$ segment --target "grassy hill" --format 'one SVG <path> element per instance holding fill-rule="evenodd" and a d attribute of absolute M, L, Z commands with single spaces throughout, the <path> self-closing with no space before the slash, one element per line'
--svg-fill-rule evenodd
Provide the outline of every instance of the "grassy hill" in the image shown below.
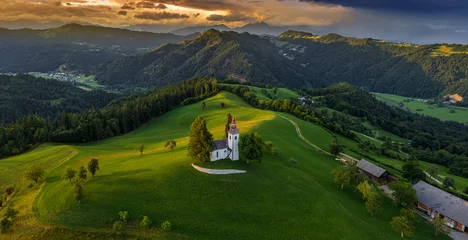
<path fill-rule="evenodd" d="M 438 106 L 424 102 L 422 100 L 394 95 L 388 94 L 378 93 L 374 93 L 377 99 L 381 100 L 391 105 L 406 108 L 412 112 L 438 118 L 445 121 L 455 121 L 463 123 L 468 123 L 468 108 L 459 107 L 453 106 Z"/>
<path fill-rule="evenodd" d="M 107 238 L 113 222 L 117 219 L 119 210 L 129 211 L 131 218 L 129 232 L 137 236 L 152 239 L 356 239 L 400 239 L 400 234 L 391 229 L 389 222 L 392 217 L 399 214 L 399 208 L 386 201 L 383 210 L 373 217 L 366 212 L 363 199 L 350 188 L 340 189 L 331 176 L 331 171 L 341 165 L 330 156 L 319 152 L 299 138 L 292 123 L 273 112 L 254 109 L 233 94 L 222 92 L 206 101 L 207 108 L 201 109 L 199 103 L 176 109 L 128 134 L 89 144 L 69 145 L 44 144 L 28 153 L 0 161 L 0 182 L 17 186 L 14 199 L 21 215 L 9 236 L 15 239 L 42 232 L 44 228 L 63 227 L 71 230 L 52 231 L 56 240 L 69 235 L 71 231 L 93 231 L 96 237 Z M 214 134 L 215 139 L 222 138 L 226 111 L 235 114 L 241 135 L 255 130 L 266 140 L 272 141 L 281 151 L 279 156 L 266 155 L 262 163 L 244 166 L 248 173 L 236 175 L 209 175 L 198 172 L 191 167 L 192 160 L 187 157 L 188 130 L 192 120 L 199 115 L 207 120 L 209 130 Z M 67 166 L 78 168 L 88 163 L 91 158 L 99 158 L 101 170 L 84 184 L 85 199 L 78 205 L 73 199 L 73 189 L 67 181 L 61 179 Z M 333 137 L 322 128 L 289 115 L 280 113 L 297 124 L 304 138 L 321 148 L 326 150 Z M 134 227 L 144 214 L 149 216 L 157 226 L 167 219 L 174 225 L 169 235 L 158 231 L 143 232 Z M 31 164 L 38 164 L 46 170 L 46 178 L 42 188 L 25 181 L 22 174 Z M 435 237 L 432 228 L 418 220 L 414 239 L 449 239 L 444 236 Z M 172 153 L 163 146 L 166 140 L 177 140 L 177 147 Z M 135 146 L 144 143 L 146 151 L 141 157 Z M 226 109 L 219 106 L 221 101 L 226 102 Z M 297 159 L 297 164 L 290 163 L 289 159 Z"/>

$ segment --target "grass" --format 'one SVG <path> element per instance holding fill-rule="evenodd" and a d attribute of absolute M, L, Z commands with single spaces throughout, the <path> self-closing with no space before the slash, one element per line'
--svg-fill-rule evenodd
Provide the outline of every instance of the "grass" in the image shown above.
<path fill-rule="evenodd" d="M 455 121 L 463 123 L 468 123 L 468 108 L 457 107 L 453 106 L 445 106 L 441 107 L 429 104 L 422 101 L 411 98 L 404 97 L 395 95 L 378 93 L 373 93 L 376 97 L 376 98 L 392 105 L 396 105 L 403 104 L 403 108 L 410 110 L 411 112 L 433 117 L 438 118 L 445 121 Z M 409 100 L 409 102 L 404 102 L 402 101 Z M 450 112 L 454 109 L 454 113 Z"/>
<path fill-rule="evenodd" d="M 441 45 L 440 47 L 436 49 L 432 52 L 431 51 L 431 56 L 449 56 L 457 54 L 468 54 L 468 51 L 457 51 L 452 48 L 452 47 L 445 45 Z"/>
<path fill-rule="evenodd" d="M 22 182 L 22 174 L 31 164 L 38 164 L 46 169 L 46 178 L 41 189 L 35 185 L 16 193 L 15 201 L 20 202 L 23 210 L 10 236 L 14 239 L 42 226 L 52 226 L 69 229 L 57 234 L 65 239 L 70 237 L 70 231 L 92 231 L 101 236 L 107 236 L 120 211 L 125 210 L 130 213 L 132 226 L 145 215 L 149 216 L 157 226 L 168 219 L 173 227 L 170 235 L 156 231 L 148 238 L 235 239 L 365 239 L 400 239 L 399 234 L 392 229 L 389 223 L 393 216 L 399 215 L 399 208 L 386 201 L 383 210 L 375 216 L 368 215 L 361 197 L 350 187 L 341 190 L 338 184 L 334 183 L 330 173 L 333 169 L 343 166 L 330 156 L 319 153 L 299 138 L 293 125 L 273 112 L 254 109 L 233 94 L 223 92 L 205 101 L 207 106 L 203 111 L 198 103 L 176 109 L 128 134 L 94 143 L 73 145 L 44 144 L 28 153 L 0 161 L 0 182 L 16 183 L 19 187 L 30 184 Z M 198 172 L 191 167 L 192 160 L 187 157 L 187 137 L 192 120 L 199 115 L 206 119 L 210 130 L 216 139 L 223 137 L 225 112 L 234 112 L 241 135 L 254 130 L 282 150 L 279 156 L 266 155 L 261 164 L 243 165 L 248 173 L 233 175 L 209 175 Z M 61 178 L 67 166 L 77 168 L 87 164 L 91 158 L 99 158 L 101 169 L 94 178 L 89 178 L 84 185 L 85 199 L 79 204 L 73 200 L 73 189 L 67 181 Z M 283 114 L 298 124 L 304 137 L 309 141 L 325 149 L 333 138 L 323 129 L 289 115 Z M 433 229 L 418 219 L 414 239 L 449 239 L 445 236 L 434 236 Z M 172 152 L 163 147 L 166 140 L 177 140 L 177 148 Z M 146 150 L 141 157 L 135 146 L 144 142 Z M 226 108 L 218 107 L 221 101 L 226 102 Z M 23 222 L 24 214 L 29 214 L 28 222 Z M 297 164 L 290 163 L 289 159 L 297 159 Z M 35 210 L 35 218 L 31 216 L 31 208 Z M 216 167 L 217 163 L 203 165 Z"/>

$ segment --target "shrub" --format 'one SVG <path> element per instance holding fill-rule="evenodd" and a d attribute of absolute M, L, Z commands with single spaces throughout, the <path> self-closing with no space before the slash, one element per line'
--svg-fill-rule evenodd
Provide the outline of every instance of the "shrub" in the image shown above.
<path fill-rule="evenodd" d="M 122 221 L 116 221 L 113 225 L 113 230 L 116 234 L 120 234 L 119 235 L 123 233 L 125 225 L 124 224 Z"/>
<path fill-rule="evenodd" d="M 165 231 L 170 231 L 171 229 L 171 224 L 170 222 L 166 220 L 167 221 L 164 221 L 161 225 L 161 229 Z"/>
<path fill-rule="evenodd" d="M 129 213 L 126 211 L 121 211 L 119 212 L 120 218 L 120 220 L 124 222 L 127 222 L 129 218 Z"/>
<path fill-rule="evenodd" d="M 289 163 L 294 164 L 292 165 L 297 165 L 298 161 L 296 159 L 292 158 L 290 160 L 289 158 Z"/>
<path fill-rule="evenodd" d="M 12 187 L 5 188 L 7 189 L 5 191 L 8 196 L 11 196 L 14 190 L 14 187 L 10 186 Z"/>
<path fill-rule="evenodd" d="M 10 221 L 6 216 L 5 216 L 0 219 L 0 233 L 6 233 L 8 230 L 12 225 L 11 219 Z"/>
<path fill-rule="evenodd" d="M 149 228 L 151 226 L 152 222 L 149 218 L 148 216 L 144 216 L 141 222 L 140 221 L 140 226 L 144 228 Z"/>

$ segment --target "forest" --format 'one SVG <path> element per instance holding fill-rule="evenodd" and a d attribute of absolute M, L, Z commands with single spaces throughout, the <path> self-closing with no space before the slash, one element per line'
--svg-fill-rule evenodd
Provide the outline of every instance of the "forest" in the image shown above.
<path fill-rule="evenodd" d="M 107 105 L 111 101 L 119 97 L 120 95 L 99 90 L 86 91 L 81 89 L 69 82 L 61 82 L 56 80 L 40 78 L 25 74 L 19 74 L 15 76 L 0 75 L 0 124 L 6 124 L 18 119 L 29 114 L 34 114 L 46 118 L 54 118 L 62 112 L 78 113 L 93 108 L 101 108 Z"/>
<path fill-rule="evenodd" d="M 150 91 L 139 95 L 134 94 L 114 100 L 105 107 L 101 109 L 92 108 L 82 113 L 77 113 L 63 112 L 53 119 L 48 119 L 32 114 L 21 118 L 5 126 L 0 126 L 0 158 L 20 154 L 34 147 L 36 144 L 48 141 L 66 143 L 81 143 L 94 141 L 120 135 L 134 130 L 151 119 L 161 115 L 176 107 L 192 103 L 213 95 L 218 92 L 217 85 L 217 81 L 213 79 L 208 80 L 204 78 L 195 78 L 173 85 L 171 85 Z"/>

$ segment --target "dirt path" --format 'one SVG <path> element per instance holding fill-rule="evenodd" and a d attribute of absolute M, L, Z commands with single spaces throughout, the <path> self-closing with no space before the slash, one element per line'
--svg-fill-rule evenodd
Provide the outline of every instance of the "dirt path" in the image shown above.
<path fill-rule="evenodd" d="M 298 136 L 306 143 L 317 150 L 321 152 L 323 152 L 329 155 L 331 155 L 330 153 L 322 149 L 314 144 L 310 142 L 306 139 L 305 139 L 301 133 L 299 126 L 293 121 L 290 119 L 285 117 L 278 114 L 276 115 L 290 122 L 295 128 Z"/>
<path fill-rule="evenodd" d="M 192 163 L 192 167 L 201 172 L 214 175 L 220 175 L 235 174 L 239 174 L 246 173 L 246 171 L 245 170 L 227 169 L 212 169 L 204 168 L 197 166 Z"/>

